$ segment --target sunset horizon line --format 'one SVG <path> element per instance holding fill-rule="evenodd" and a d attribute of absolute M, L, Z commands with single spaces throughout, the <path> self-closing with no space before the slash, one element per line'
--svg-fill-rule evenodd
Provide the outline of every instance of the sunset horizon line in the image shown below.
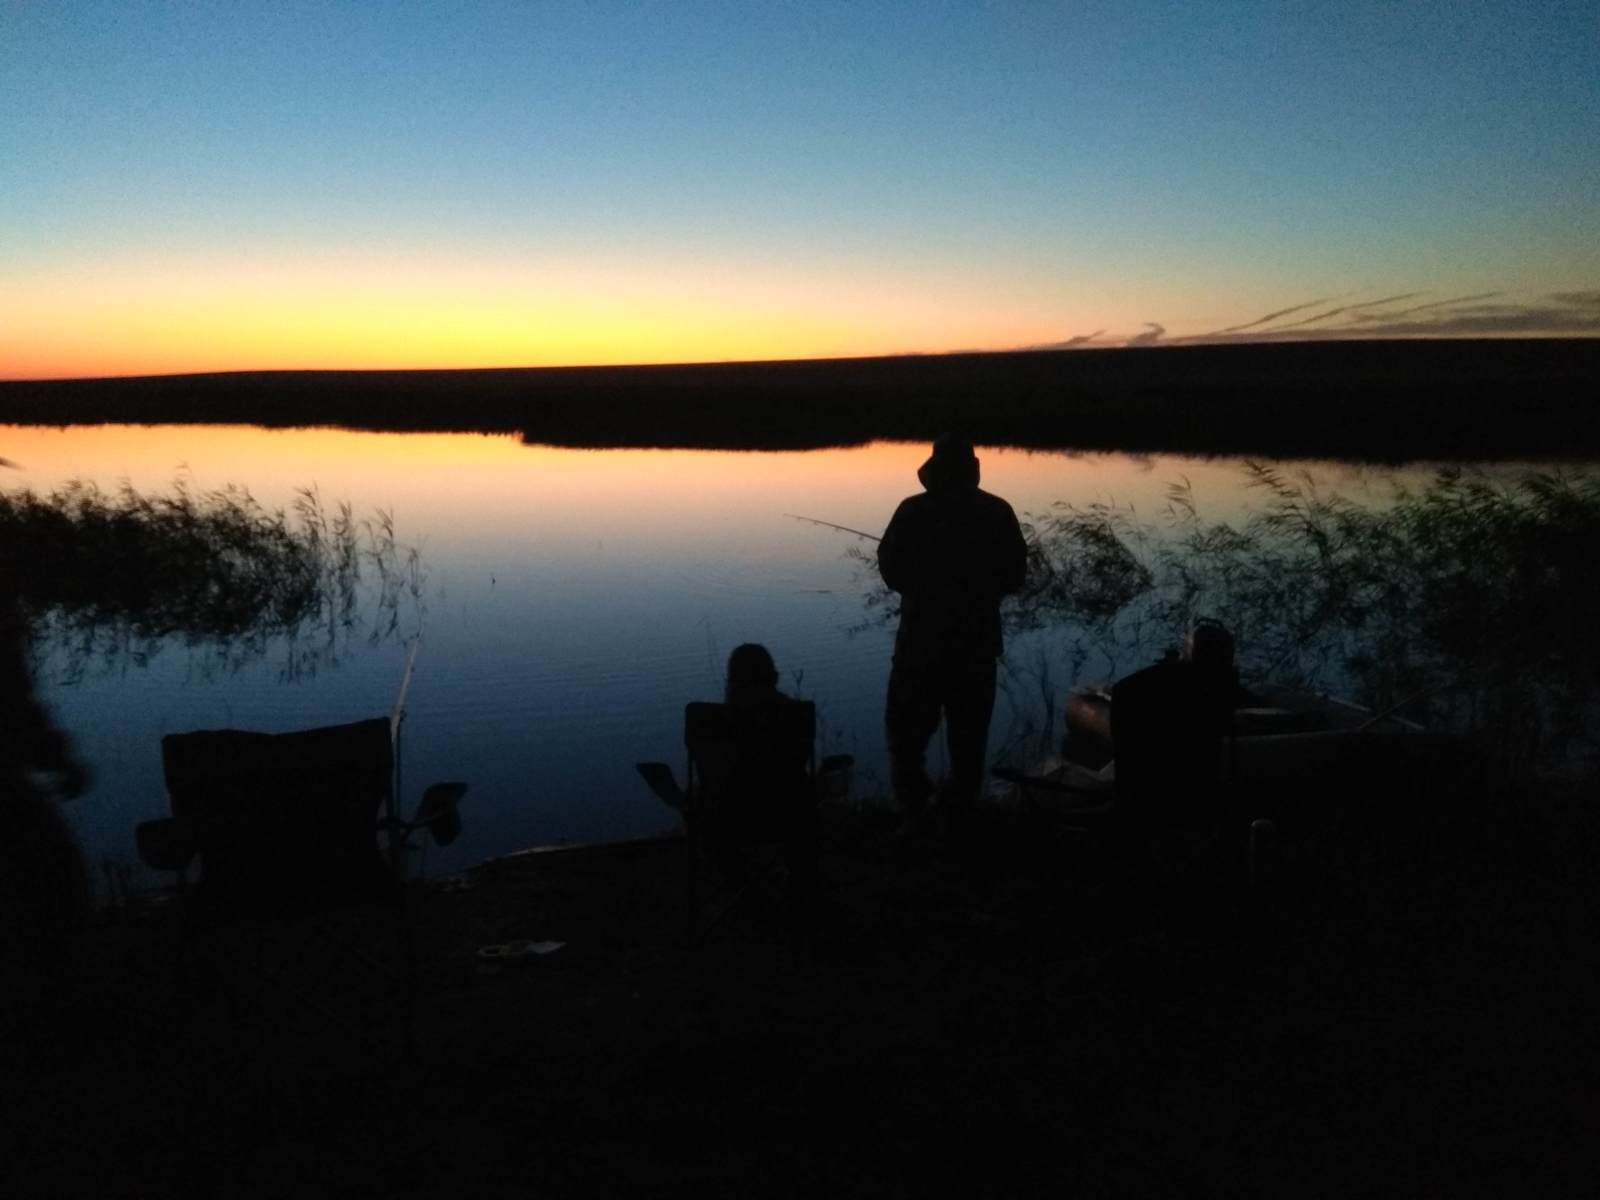
<path fill-rule="evenodd" d="M 540 363 L 487 363 L 470 365 L 246 366 L 208 369 L 14 375 L 0 371 L 0 383 L 74 383 L 273 375 L 448 374 L 687 369 L 725 367 L 756 367 L 919 359 L 1020 356 L 1034 354 L 1266 347 L 1413 342 L 1579 341 L 1600 339 L 1600 329 L 1575 331 L 1517 330 L 1475 332 L 1389 333 L 1357 334 L 1346 330 L 1278 337 L 1265 330 L 1259 336 L 1196 335 L 1111 342 L 1071 339 L 1066 342 L 1002 347 L 850 354 L 785 355 L 776 357 L 726 358 L 642 359 L 635 361 Z"/>

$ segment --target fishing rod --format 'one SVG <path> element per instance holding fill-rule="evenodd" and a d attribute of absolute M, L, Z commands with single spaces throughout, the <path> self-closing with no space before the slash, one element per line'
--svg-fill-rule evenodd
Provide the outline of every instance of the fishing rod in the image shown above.
<path fill-rule="evenodd" d="M 861 530 L 827 521 L 791 513 L 785 513 L 786 517 L 842 532 L 848 533 L 875 542 L 882 542 L 880 537 Z"/>
<path fill-rule="evenodd" d="M 419 635 L 412 638 L 397 696 L 390 717 L 391 739 L 393 758 L 393 783 L 388 802 L 388 817 L 392 820 L 400 821 L 400 807 L 402 800 L 402 782 L 401 728 L 406 715 L 406 705 L 409 688 L 414 672 L 414 666 L 421 639 Z M 391 855 L 396 853 L 391 845 Z"/>
<path fill-rule="evenodd" d="M 420 644 L 420 636 L 412 638 L 396 700 L 391 712 L 390 721 L 392 737 L 398 738 L 400 727 L 404 719 L 407 696 L 414 670 L 414 664 Z"/>

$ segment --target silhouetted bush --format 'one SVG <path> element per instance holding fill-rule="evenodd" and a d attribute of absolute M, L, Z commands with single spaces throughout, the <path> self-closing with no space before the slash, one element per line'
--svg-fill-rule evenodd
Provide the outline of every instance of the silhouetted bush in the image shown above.
<path fill-rule="evenodd" d="M 1059 505 L 1047 514 L 1028 514 L 1030 568 L 1027 586 L 1004 610 L 1013 646 L 1033 647 L 1038 664 L 1012 664 L 1012 695 L 1028 692 L 1014 676 L 1031 672 L 1040 688 L 1116 677 L 1146 663 L 1177 641 L 1194 617 L 1215 616 L 1235 631 L 1245 678 L 1341 691 L 1380 711 L 1398 711 L 1434 727 L 1468 734 L 1510 771 L 1566 751 L 1591 711 L 1600 677 L 1600 561 L 1600 475 L 1584 471 L 1529 471 L 1509 480 L 1457 467 L 1441 469 L 1421 488 L 1396 487 L 1384 498 L 1360 501 L 1320 488 L 1311 476 L 1251 463 L 1248 482 L 1264 500 L 1243 522 L 1207 522 L 1186 482 L 1171 486 L 1164 512 L 1150 519 L 1115 504 Z M 851 549 L 866 571 L 868 622 L 892 618 L 895 598 L 877 581 L 871 550 Z"/>

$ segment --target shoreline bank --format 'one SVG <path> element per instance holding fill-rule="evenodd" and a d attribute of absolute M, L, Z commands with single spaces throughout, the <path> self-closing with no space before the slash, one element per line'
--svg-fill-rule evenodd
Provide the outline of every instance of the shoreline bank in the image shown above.
<path fill-rule="evenodd" d="M 515 434 L 531 443 L 590 448 L 811 449 L 887 440 L 928 440 L 947 428 L 963 429 L 977 444 L 1041 450 L 1105 450 L 1371 461 L 1548 459 L 1566 461 L 1600 457 L 1600 338 L 1270 344 L 667 366 L 426 371 L 282 371 L 80 380 L 0 381 L 0 422 L 24 424 L 248 424 L 275 428 L 329 426 L 369 431 Z"/>

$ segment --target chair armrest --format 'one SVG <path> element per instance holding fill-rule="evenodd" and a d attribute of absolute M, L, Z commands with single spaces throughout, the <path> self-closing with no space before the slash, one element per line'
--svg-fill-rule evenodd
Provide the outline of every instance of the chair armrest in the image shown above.
<path fill-rule="evenodd" d="M 436 845 L 448 846 L 460 835 L 462 824 L 458 808 L 469 786 L 465 782 L 452 781 L 431 783 L 426 789 L 410 824 L 412 829 L 425 828 Z"/>
<path fill-rule="evenodd" d="M 657 797 L 670 807 L 681 812 L 685 810 L 687 797 L 675 778 L 669 766 L 662 762 L 643 762 L 635 764 L 635 768 Z"/>
<path fill-rule="evenodd" d="M 469 786 L 464 782 L 443 782 L 429 785 L 411 819 L 385 817 L 378 820 L 376 827 L 379 832 L 399 836 L 399 840 L 406 843 L 418 829 L 426 829 L 436 845 L 446 846 L 452 843 L 461 832 L 462 824 L 457 808 Z"/>
<path fill-rule="evenodd" d="M 137 850 L 141 861 L 154 869 L 181 872 L 188 868 L 196 852 L 194 832 L 190 821 L 180 818 L 165 818 L 138 823 L 135 830 Z"/>

